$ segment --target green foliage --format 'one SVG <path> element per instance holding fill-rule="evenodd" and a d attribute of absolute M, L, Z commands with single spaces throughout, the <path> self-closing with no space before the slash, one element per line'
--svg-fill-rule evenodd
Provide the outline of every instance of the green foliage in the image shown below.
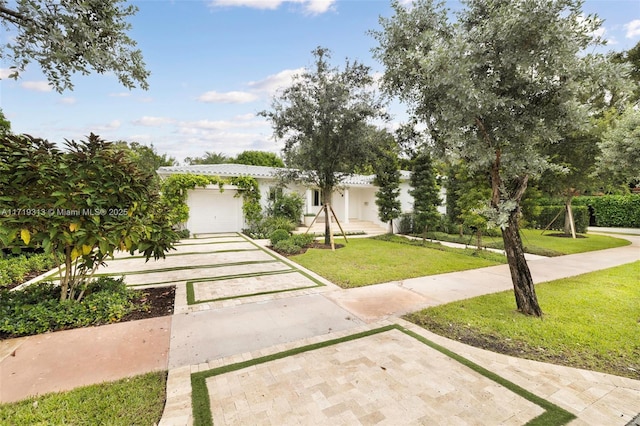
<path fill-rule="evenodd" d="M 398 225 L 398 231 L 400 234 L 409 235 L 415 233 L 414 222 L 414 213 L 405 213 L 400 215 Z"/>
<path fill-rule="evenodd" d="M 36 396 L 14 403 L 0 404 L 0 424 L 11 425 L 116 425 L 151 425 L 159 423 L 166 400 L 166 371 L 160 371 L 123 379 L 116 381 L 77 388 L 66 392 L 59 392 Z"/>
<path fill-rule="evenodd" d="M 144 145 L 137 142 L 132 142 L 128 143 L 124 141 L 116 141 L 115 145 L 129 151 L 132 159 L 139 167 L 149 173 L 154 174 L 160 167 L 167 166 L 173 166 L 177 164 L 176 159 L 172 157 L 168 157 L 166 153 L 161 155 L 157 153 L 153 143 L 149 146 Z"/>
<path fill-rule="evenodd" d="M 269 203 L 267 210 L 267 215 L 278 217 L 283 217 L 295 223 L 299 223 L 301 219 L 305 200 L 299 193 L 287 193 L 286 194 L 276 195 Z"/>
<path fill-rule="evenodd" d="M 576 203 L 589 206 L 593 209 L 596 222 L 596 226 L 611 227 L 623 227 L 640 228 L 640 194 L 622 195 L 612 195 L 585 197 L 580 197 L 576 198 Z"/>
<path fill-rule="evenodd" d="M 290 239 L 294 244 L 304 248 L 305 247 L 307 247 L 312 244 L 315 240 L 315 235 L 307 233 L 305 234 L 294 234 L 290 236 Z"/>
<path fill-rule="evenodd" d="M 441 202 L 439 195 L 439 189 L 436 180 L 436 173 L 429 153 L 425 151 L 414 159 L 414 167 L 411 175 L 410 184 L 412 188 L 409 193 L 414 199 L 414 231 L 419 232 L 426 231 L 428 227 L 434 226 L 438 221 L 440 217 L 437 208 Z"/>
<path fill-rule="evenodd" d="M 599 158 L 599 173 L 602 175 L 610 174 L 613 178 L 614 182 L 620 182 L 624 184 L 635 183 L 640 182 L 640 112 L 632 108 L 627 108 L 627 110 L 615 121 L 610 129 L 603 135 L 602 140 L 598 145 L 602 152 Z"/>
<path fill-rule="evenodd" d="M 30 254 L 0 258 L 0 288 L 8 286 L 12 284 L 19 284 L 25 281 L 25 277 L 31 273 L 42 273 L 48 271 L 56 266 L 56 262 L 50 254 L 39 253 L 37 254 Z"/>
<path fill-rule="evenodd" d="M 284 229 L 290 232 L 295 229 L 296 225 L 288 219 L 283 217 L 262 217 L 261 219 L 255 222 L 242 231 L 248 236 L 255 239 L 263 239 L 268 238 L 271 233 L 278 229 Z"/>
<path fill-rule="evenodd" d="M 1 108 L 0 109 L 0 136 L 11 133 L 11 125 L 9 121 L 4 114 Z"/>
<path fill-rule="evenodd" d="M 180 239 L 188 239 L 190 236 L 190 231 L 187 229 L 181 229 L 177 231 L 177 234 Z"/>
<path fill-rule="evenodd" d="M 279 242 L 283 240 L 289 239 L 290 235 L 289 231 L 288 231 L 284 229 L 278 229 L 274 231 L 269 235 L 269 238 L 272 246 L 274 246 Z"/>
<path fill-rule="evenodd" d="M 386 222 L 391 222 L 391 229 L 393 233 L 393 225 L 392 221 L 400 216 L 401 212 L 401 203 L 399 199 L 400 189 L 400 174 L 396 140 L 387 131 L 380 131 L 375 133 L 378 139 L 377 159 L 374 163 L 375 178 L 373 183 L 380 188 L 376 193 L 376 198 L 375 202 L 378 207 L 378 215 L 381 221 Z"/>
<path fill-rule="evenodd" d="M 529 216 L 525 218 L 533 228 L 542 229 L 549 227 L 548 229 L 555 230 L 564 231 L 564 227 L 566 211 L 565 204 L 561 205 L 547 205 L 537 209 L 537 214 L 534 216 Z M 577 233 L 586 233 L 589 223 L 589 212 L 587 206 L 573 206 L 572 210 L 575 223 L 575 229 Z M 549 226 L 554 218 L 556 219 L 551 226 Z M 561 214 L 557 216 L 559 212 Z"/>
<path fill-rule="evenodd" d="M 0 332 L 8 334 L 15 337 L 35 334 L 64 329 L 111 323 L 119 321 L 124 315 L 142 308 L 133 304 L 133 300 L 137 297 L 138 293 L 127 289 L 122 278 L 101 277 L 87 285 L 84 298 L 79 302 L 71 300 L 60 300 L 61 288 L 49 282 L 37 283 L 20 290 L 12 291 L 0 288 Z"/>
<path fill-rule="evenodd" d="M 207 151 L 204 156 L 200 157 L 186 157 L 184 161 L 189 165 L 217 164 L 227 163 L 231 163 L 231 159 L 222 153 L 215 153 Z"/>
<path fill-rule="evenodd" d="M 59 92 L 73 88 L 70 78 L 73 73 L 89 74 L 92 70 L 101 74 L 108 73 L 114 74 L 122 85 L 130 89 L 136 88 L 136 84 L 144 89 L 148 88 L 147 79 L 150 73 L 146 70 L 140 50 L 134 48 L 137 44 L 126 34 L 132 27 L 126 20 L 137 12 L 137 6 L 123 4 L 124 0 L 117 0 L 100 2 L 90 1 L 55 2 L 55 7 L 48 0 L 17 0 L 10 9 L 4 1 L 0 10 L 0 19 L 7 29 L 11 30 L 11 41 L 0 46 L 0 55 L 13 71 L 12 77 L 17 79 L 19 74 L 23 72 L 29 63 L 36 62 L 53 88 Z"/>
<path fill-rule="evenodd" d="M 239 154 L 233 161 L 234 163 L 241 164 L 259 166 L 273 167 L 280 168 L 284 167 L 284 163 L 280 157 L 275 154 L 271 152 L 259 151 L 251 150 L 247 150 Z"/>
<path fill-rule="evenodd" d="M 294 240 L 290 239 L 285 239 L 280 241 L 273 245 L 274 250 L 278 252 L 283 253 L 289 255 L 299 254 L 301 252 L 302 248 L 300 245 L 296 244 Z"/>
<path fill-rule="evenodd" d="M 291 86 L 282 91 L 272 102 L 271 111 L 261 111 L 261 115 L 271 121 L 276 139 L 284 139 L 284 149 L 285 163 L 291 168 L 284 178 L 304 182 L 321 190 L 323 194 L 323 206 L 331 205 L 331 195 L 344 177 L 353 174 L 357 168 L 367 166 L 370 140 L 366 135 L 368 122 L 383 116 L 382 102 L 376 98 L 371 88 L 374 82 L 369 68 L 357 62 L 347 62 L 343 71 L 331 67 L 328 61 L 330 54 L 328 49 L 319 47 L 314 50 L 315 64 L 296 78 Z M 330 235 L 325 235 L 325 242 L 329 242 Z"/>
<path fill-rule="evenodd" d="M 246 221 L 250 224 L 261 218 L 260 194 L 257 181 L 251 177 L 245 176 L 226 179 L 214 176 L 187 174 L 172 174 L 163 180 L 161 188 L 163 205 L 169 210 L 168 222 L 172 225 L 177 226 L 185 223 L 189 217 L 189 209 L 187 203 L 188 191 L 200 187 L 205 187 L 208 185 L 217 185 L 222 192 L 225 184 L 234 185 L 238 186 L 238 192 L 236 196 L 243 196 L 243 211 Z"/>
<path fill-rule="evenodd" d="M 147 258 L 162 258 L 178 238 L 167 219 L 168 211 L 160 201 L 155 175 L 139 168 L 126 151 L 91 134 L 85 142 L 66 141 L 67 152 L 62 152 L 53 143 L 23 135 L 4 135 L 0 144 L 0 244 L 5 247 L 42 247 L 46 253 L 54 253 L 63 256 L 63 262 L 58 265 L 61 277 L 61 298 L 81 298 L 81 289 L 90 279 L 100 265 L 117 250 L 139 252 Z"/>

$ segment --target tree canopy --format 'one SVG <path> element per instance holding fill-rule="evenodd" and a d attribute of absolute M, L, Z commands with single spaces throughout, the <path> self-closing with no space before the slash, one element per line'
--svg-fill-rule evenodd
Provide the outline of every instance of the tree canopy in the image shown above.
<path fill-rule="evenodd" d="M 260 166 L 275 167 L 284 167 L 284 163 L 281 158 L 274 153 L 270 152 L 253 150 L 247 150 L 239 154 L 233 161 L 235 163 L 240 164 Z"/>
<path fill-rule="evenodd" d="M 78 72 L 85 75 L 93 71 L 101 74 L 113 73 L 122 85 L 130 89 L 138 86 L 144 89 L 148 88 L 147 78 L 151 74 L 146 70 L 141 51 L 135 48 L 136 44 L 127 34 L 131 27 L 126 19 L 137 12 L 137 7 L 125 4 L 124 0 L 97 1 L 93 0 L 63 0 L 54 2 L 47 0 L 17 0 L 11 3 L 5 0 L 0 0 L 0 20 L 11 33 L 7 43 L 0 45 L 0 56 L 13 70 L 12 77 L 17 78 L 31 62 L 36 62 L 54 89 L 59 92 L 72 88 L 71 75 Z"/>
<path fill-rule="evenodd" d="M 518 231 L 518 206 L 531 178 L 552 166 L 540 149 L 541 143 L 556 142 L 572 127 L 587 122 L 586 108 L 578 102 L 578 92 L 604 58 L 583 53 L 587 47 L 598 42 L 593 35 L 602 22 L 595 16 L 583 14 L 580 0 L 534 1 L 487 0 L 468 0 L 453 19 L 443 4 L 427 0 L 417 0 L 408 8 L 397 1 L 393 1 L 394 17 L 381 19 L 382 31 L 373 32 L 380 44 L 373 53 L 386 67 L 382 87 L 408 104 L 414 120 L 427 128 L 432 148 L 438 156 L 455 160 L 463 159 L 471 170 L 491 175 L 490 219 L 502 228 L 518 309 L 525 314 L 541 315 Z"/>
<path fill-rule="evenodd" d="M 231 162 L 231 158 L 226 155 L 222 153 L 216 153 L 207 151 L 203 156 L 199 157 L 186 157 L 184 161 L 189 165 L 219 164 L 223 163 L 227 163 Z"/>
<path fill-rule="evenodd" d="M 272 100 L 271 109 L 259 113 L 271 121 L 276 139 L 285 140 L 284 152 L 285 165 L 300 172 L 293 171 L 289 178 L 303 181 L 320 189 L 323 195 L 323 203 L 327 216 L 332 194 L 344 177 L 355 173 L 356 168 L 364 166 L 368 163 L 371 139 L 366 137 L 367 126 L 373 120 L 384 116 L 383 105 L 372 89 L 373 79 L 368 66 L 347 60 L 343 71 L 329 64 L 330 50 L 320 47 L 312 51 L 315 59 L 314 67 L 297 76 L 292 85 Z M 329 243 L 329 223 L 327 219 L 325 241 Z"/>
<path fill-rule="evenodd" d="M 613 176 L 614 180 L 626 185 L 633 182 L 637 183 L 640 182 L 640 111 L 629 107 L 603 136 L 602 140 L 599 144 L 601 151 L 599 158 L 599 167 L 602 173 L 609 173 Z"/>

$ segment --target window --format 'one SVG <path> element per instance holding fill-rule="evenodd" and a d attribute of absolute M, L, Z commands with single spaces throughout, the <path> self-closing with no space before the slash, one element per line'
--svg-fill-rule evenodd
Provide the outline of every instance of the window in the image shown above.
<path fill-rule="evenodd" d="M 283 192 L 283 188 L 281 187 L 269 187 L 269 191 L 268 200 L 273 202 L 282 197 Z"/>
<path fill-rule="evenodd" d="M 322 196 L 321 191 L 317 190 L 313 190 L 312 201 L 312 206 L 316 207 L 322 205 Z"/>

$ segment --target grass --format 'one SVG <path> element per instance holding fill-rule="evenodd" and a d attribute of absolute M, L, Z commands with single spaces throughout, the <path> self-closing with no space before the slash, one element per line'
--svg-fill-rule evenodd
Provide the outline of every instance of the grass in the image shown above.
<path fill-rule="evenodd" d="M 352 239 L 346 243 L 340 239 L 335 241 L 346 246 L 334 251 L 323 249 L 309 249 L 306 253 L 290 257 L 290 259 L 311 270 L 343 288 L 350 288 L 416 277 L 497 265 L 506 261 L 504 256 L 472 250 L 452 249 L 436 245 L 425 247 L 406 243 L 406 239 L 396 236 L 400 240 L 386 241 L 374 238 Z M 405 243 L 397 242 L 401 240 Z"/>
<path fill-rule="evenodd" d="M 545 412 L 527 423 L 528 426 L 538 426 L 563 425 L 574 419 L 574 415 L 550 402 L 531 393 L 517 385 L 457 354 L 401 326 L 395 324 L 331 340 L 312 344 L 265 356 L 224 366 L 210 370 L 191 374 L 193 412 L 195 425 L 213 425 L 209 393 L 206 380 L 211 377 L 246 368 L 268 362 L 353 340 L 392 330 L 397 330 L 412 337 L 493 381 L 510 390 L 516 394 L 543 408 Z"/>
<path fill-rule="evenodd" d="M 571 366 L 640 379 L 640 302 L 638 287 L 640 272 L 640 261 L 626 265 L 537 285 L 536 290 L 544 314 L 542 318 L 527 317 L 515 311 L 514 295 L 511 291 L 487 295 L 432 308 L 408 315 L 407 319 L 439 334 L 493 350 L 525 358 Z"/>
<path fill-rule="evenodd" d="M 632 244 L 627 240 L 608 236 L 591 234 L 580 234 L 581 238 L 576 239 L 552 236 L 559 233 L 555 231 L 547 231 L 543 236 L 541 230 L 533 229 L 521 229 L 521 235 L 525 252 L 545 256 L 558 256 L 613 248 Z M 447 234 L 438 232 L 433 234 L 433 238 L 441 240 L 473 245 L 477 242 L 474 237 L 466 236 L 461 237 L 457 234 Z M 497 237 L 483 236 L 483 243 L 486 247 L 502 249 L 504 248 L 503 242 L 501 237 Z"/>
<path fill-rule="evenodd" d="M 166 372 L 155 372 L 113 382 L 79 388 L 67 392 L 53 393 L 27 399 L 14 403 L 0 404 L 0 424 L 7 425 L 65 425 L 153 425 L 158 423 L 161 417 L 166 397 Z"/>

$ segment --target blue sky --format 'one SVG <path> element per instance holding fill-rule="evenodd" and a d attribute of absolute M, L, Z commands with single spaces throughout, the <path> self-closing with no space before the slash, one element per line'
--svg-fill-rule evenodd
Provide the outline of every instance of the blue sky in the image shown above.
<path fill-rule="evenodd" d="M 275 92 L 291 83 L 291 76 L 312 63 L 312 50 L 319 45 L 333 50 L 333 64 L 343 66 L 345 58 L 356 59 L 372 67 L 375 72 L 383 72 L 382 67 L 372 57 L 371 50 L 377 43 L 366 31 L 379 28 L 378 17 L 391 15 L 390 2 L 385 0 L 249 0 L 167 1 L 132 1 L 140 9 L 132 19 L 131 37 L 136 40 L 151 73 L 149 90 L 127 90 L 111 75 L 73 76 L 75 90 L 59 94 L 50 88 L 34 64 L 16 81 L 6 78 L 8 64 L 0 65 L 0 105 L 16 133 L 26 133 L 58 142 L 68 139 L 81 139 L 92 131 L 108 140 L 125 140 L 154 145 L 159 153 L 166 153 L 182 162 L 185 157 L 201 156 L 207 150 L 232 156 L 249 149 L 279 152 L 283 145 L 273 140 L 270 124 L 255 113 L 267 108 Z M 586 0 L 585 13 L 596 13 L 605 20 L 601 34 L 610 41 L 606 50 L 627 50 L 640 41 L 640 0 Z M 401 105 L 391 104 L 390 111 L 398 122 L 406 116 Z M 447 1 L 453 9 L 460 8 L 459 2 Z"/>

